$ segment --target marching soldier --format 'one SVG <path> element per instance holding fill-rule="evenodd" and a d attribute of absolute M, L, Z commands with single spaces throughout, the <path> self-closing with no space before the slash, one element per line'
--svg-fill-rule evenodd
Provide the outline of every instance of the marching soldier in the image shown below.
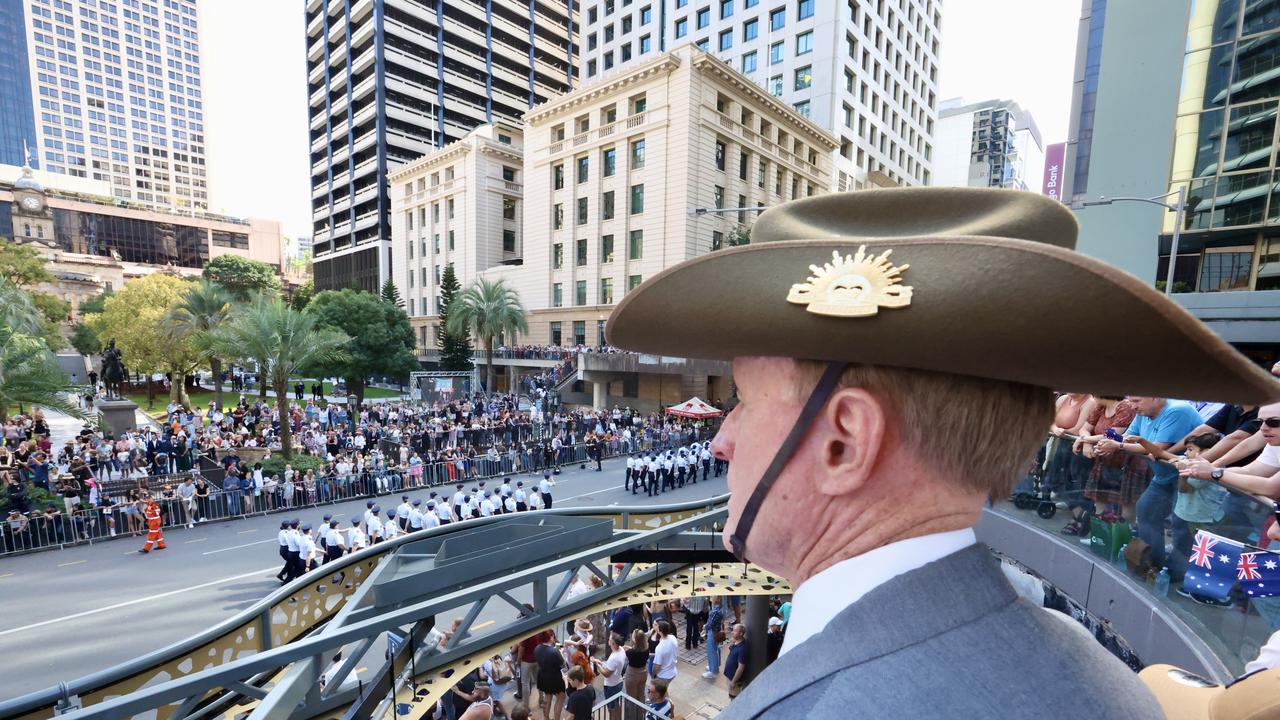
<path fill-rule="evenodd" d="M 422 513 L 423 529 L 431 529 L 439 526 L 445 522 L 437 515 L 438 509 L 447 509 L 447 505 L 443 505 L 437 506 L 435 500 L 428 500 L 426 512 Z"/>
<path fill-rule="evenodd" d="M 700 457 L 702 468 L 702 478 L 704 482 L 708 479 L 708 474 L 711 468 L 712 458 L 713 457 L 709 449 L 709 443 L 704 443 L 700 449 Z M 717 471 L 717 477 L 719 474 Z"/>
<path fill-rule="evenodd" d="M 315 570 L 319 565 L 318 558 L 318 549 L 311 534 L 313 528 L 308 524 L 301 525 L 300 549 L 300 553 L 303 559 L 303 566 L 305 571 Z"/>
<path fill-rule="evenodd" d="M 424 521 L 423 514 L 420 508 L 421 504 L 421 499 L 413 499 L 409 516 L 409 532 L 416 532 L 422 530 L 424 526 Z"/>
<path fill-rule="evenodd" d="M 325 563 L 333 562 L 342 557 L 345 553 L 347 549 L 347 545 L 342 536 L 338 520 L 330 520 L 322 529 L 325 541 Z M 354 524 L 358 525 L 359 521 Z"/>
<path fill-rule="evenodd" d="M 401 504 L 396 508 L 394 517 L 398 519 L 399 528 L 403 532 L 407 532 L 409 527 L 412 510 L 412 506 L 409 495 L 403 495 Z M 387 517 L 392 517 L 390 509 Z"/>
<path fill-rule="evenodd" d="M 524 512 L 528 510 L 527 499 L 527 495 L 525 490 L 523 481 L 518 481 L 513 496 L 517 513 L 518 512 Z"/>
<path fill-rule="evenodd" d="M 287 583 L 292 575 L 292 560 L 290 556 L 290 539 L 289 522 L 285 520 L 280 523 L 280 529 L 277 536 L 279 548 L 279 553 L 283 562 L 283 566 L 276 576 L 279 581 L 283 584 Z"/>
<path fill-rule="evenodd" d="M 403 533 L 397 520 L 397 513 L 395 509 L 389 509 L 387 512 L 387 519 L 382 526 L 382 534 L 381 541 L 389 541 Z"/>
<path fill-rule="evenodd" d="M 301 540 L 302 536 L 299 530 L 299 519 L 295 518 L 289 521 L 289 543 L 288 547 L 290 562 L 290 573 L 286 581 L 288 582 L 299 577 L 305 573 L 305 567 L 301 556 L 302 546 Z"/>

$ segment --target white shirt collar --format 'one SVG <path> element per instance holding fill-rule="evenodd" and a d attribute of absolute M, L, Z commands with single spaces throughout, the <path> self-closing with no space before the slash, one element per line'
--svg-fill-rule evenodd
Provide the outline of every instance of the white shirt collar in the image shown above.
<path fill-rule="evenodd" d="M 959 530 L 904 539 L 839 562 L 811 577 L 795 590 L 792 600 L 792 607 L 780 655 L 785 653 L 823 630 L 835 616 L 877 587 L 897 577 L 976 543 L 976 537 L 971 527 Z"/>

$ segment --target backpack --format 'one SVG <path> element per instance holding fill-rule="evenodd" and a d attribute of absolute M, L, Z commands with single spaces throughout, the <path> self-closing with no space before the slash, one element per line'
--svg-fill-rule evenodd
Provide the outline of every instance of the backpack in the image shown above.
<path fill-rule="evenodd" d="M 492 666 L 493 682 L 499 685 L 503 685 L 509 682 L 513 679 L 513 674 L 511 666 L 504 658 L 499 657 L 492 660 Z"/>

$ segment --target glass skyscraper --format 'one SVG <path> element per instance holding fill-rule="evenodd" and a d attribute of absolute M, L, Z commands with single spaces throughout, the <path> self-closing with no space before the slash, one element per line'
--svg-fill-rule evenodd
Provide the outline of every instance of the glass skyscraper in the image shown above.
<path fill-rule="evenodd" d="M 388 171 L 463 137 L 476 126 L 497 120 L 520 121 L 526 109 L 571 88 L 576 72 L 576 0 L 307 0 L 306 17 L 315 282 L 317 290 L 354 287 L 375 291 L 390 275 L 391 208 L 386 178 Z"/>
<path fill-rule="evenodd" d="M 24 0 L 0 0 L 0 164 L 22 166 L 28 159 L 23 157 L 24 144 L 34 150 L 37 146 L 37 140 L 32 99 L 26 28 L 24 21 Z"/>

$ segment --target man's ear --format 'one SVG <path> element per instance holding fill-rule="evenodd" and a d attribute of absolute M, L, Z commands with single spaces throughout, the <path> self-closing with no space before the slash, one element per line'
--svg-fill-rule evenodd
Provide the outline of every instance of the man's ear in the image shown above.
<path fill-rule="evenodd" d="M 820 456 L 815 466 L 815 487 L 823 495 L 834 496 L 846 495 L 859 489 L 871 475 L 881 454 L 888 421 L 886 409 L 878 398 L 862 388 L 844 388 L 835 392 L 824 408 L 816 429 L 823 434 L 820 440 Z"/>

